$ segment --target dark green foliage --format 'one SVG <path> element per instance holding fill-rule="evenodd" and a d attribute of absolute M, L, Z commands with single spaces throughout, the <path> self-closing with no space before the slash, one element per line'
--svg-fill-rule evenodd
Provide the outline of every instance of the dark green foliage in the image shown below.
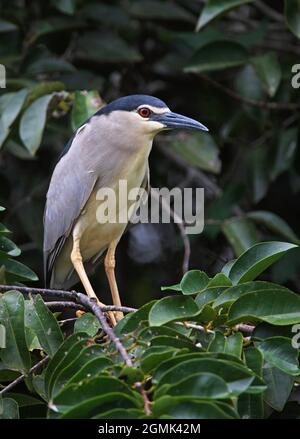
<path fill-rule="evenodd" d="M 34 377 L 26 383 L 31 394 L 30 398 L 26 393 L 10 393 L 1 400 L 1 418 L 18 417 L 25 405 L 31 405 L 31 415 L 43 405 L 48 407 L 47 417 L 52 418 L 178 418 L 261 418 L 270 416 L 270 412 L 283 410 L 300 376 L 299 361 L 299 346 L 295 345 L 293 323 L 300 323 L 299 296 L 286 288 L 268 282 L 240 280 L 239 285 L 231 286 L 230 278 L 220 273 L 210 280 L 203 272 L 192 270 L 186 274 L 180 285 L 175 287 L 176 294 L 147 304 L 138 311 L 129 315 L 116 326 L 115 330 L 131 358 L 133 366 L 125 366 L 124 361 L 112 343 L 106 340 L 92 314 L 85 314 L 76 321 L 73 334 L 63 339 L 54 315 L 48 310 L 39 296 L 32 300 L 25 299 L 16 291 L 7 292 L 0 297 L 0 324 L 7 328 L 7 347 L 0 349 L 1 366 L 0 375 L 13 370 L 22 373 L 28 371 L 31 360 L 47 353 L 51 358 L 47 366 L 35 373 Z M 274 259 L 282 254 L 282 247 L 288 248 L 288 244 L 273 242 L 268 249 L 268 256 Z M 220 290 L 220 294 L 210 300 L 210 306 L 199 304 L 199 298 L 212 288 Z M 243 254 L 234 263 L 246 272 L 249 267 L 247 254 Z M 252 267 L 264 262 L 265 252 L 256 252 L 252 259 Z M 36 341 L 34 347 L 29 343 L 25 333 L 29 330 Z M 234 326 L 239 321 L 246 323 L 252 322 L 253 326 Z M 253 246 L 248 253 L 253 253 Z"/>

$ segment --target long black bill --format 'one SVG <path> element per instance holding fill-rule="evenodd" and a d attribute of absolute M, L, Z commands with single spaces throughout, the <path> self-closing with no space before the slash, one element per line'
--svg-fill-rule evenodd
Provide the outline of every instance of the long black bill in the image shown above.
<path fill-rule="evenodd" d="M 204 131 L 209 131 L 208 128 L 199 122 L 191 118 L 172 112 L 167 112 L 157 115 L 156 115 L 155 119 L 159 122 L 163 124 L 168 129 L 194 129 Z"/>

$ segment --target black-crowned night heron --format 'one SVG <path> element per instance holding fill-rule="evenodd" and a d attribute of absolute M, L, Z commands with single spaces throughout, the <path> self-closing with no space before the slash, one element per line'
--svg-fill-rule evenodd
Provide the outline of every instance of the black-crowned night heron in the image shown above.
<path fill-rule="evenodd" d="M 98 222 L 96 212 L 100 202 L 95 196 L 100 188 L 108 187 L 117 192 L 119 180 L 126 180 L 128 192 L 132 188 L 148 187 L 149 183 L 148 158 L 155 135 L 164 130 L 177 129 L 192 129 L 208 131 L 206 127 L 193 119 L 172 112 L 164 102 L 157 98 L 145 95 L 133 95 L 118 99 L 103 107 L 78 128 L 55 167 L 47 195 L 44 219 L 44 261 L 46 284 L 55 289 L 69 289 L 80 279 L 88 296 L 97 298 L 87 274 L 107 250 L 104 263 L 114 305 L 121 306 L 119 294 L 114 272 L 116 247 L 127 225 L 123 223 Z M 120 312 L 116 316 L 117 320 L 123 316 Z"/>

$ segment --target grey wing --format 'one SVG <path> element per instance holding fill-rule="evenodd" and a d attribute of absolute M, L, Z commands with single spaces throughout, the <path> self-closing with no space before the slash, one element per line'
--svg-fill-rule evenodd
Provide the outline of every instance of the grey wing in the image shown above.
<path fill-rule="evenodd" d="M 44 217 L 44 266 L 45 282 L 47 285 L 49 275 L 51 272 L 56 259 L 60 251 L 71 231 L 75 221 L 76 221 L 94 188 L 97 178 L 95 174 L 87 171 L 81 163 L 75 162 L 69 150 L 60 160 L 57 164 L 54 170 L 47 195 Z"/>

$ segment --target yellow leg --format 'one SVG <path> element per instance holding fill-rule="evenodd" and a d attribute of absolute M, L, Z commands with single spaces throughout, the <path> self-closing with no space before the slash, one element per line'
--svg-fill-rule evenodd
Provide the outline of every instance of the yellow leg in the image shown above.
<path fill-rule="evenodd" d="M 117 244 L 117 241 L 112 241 L 108 248 L 104 263 L 107 277 L 109 284 L 113 302 L 114 306 L 121 306 L 121 302 L 117 284 L 115 276 L 115 252 Z M 124 316 L 122 312 L 116 312 L 115 314 L 118 321 L 122 319 Z"/>
<path fill-rule="evenodd" d="M 85 270 L 82 260 L 80 249 L 80 238 L 74 238 L 73 243 L 73 248 L 71 254 L 71 260 L 76 271 L 81 281 L 88 296 L 97 300 L 97 303 L 101 306 L 106 306 L 101 302 L 100 302 L 98 298 L 93 289 Z M 116 321 L 114 316 L 112 312 L 108 314 L 113 325 L 115 325 Z"/>

